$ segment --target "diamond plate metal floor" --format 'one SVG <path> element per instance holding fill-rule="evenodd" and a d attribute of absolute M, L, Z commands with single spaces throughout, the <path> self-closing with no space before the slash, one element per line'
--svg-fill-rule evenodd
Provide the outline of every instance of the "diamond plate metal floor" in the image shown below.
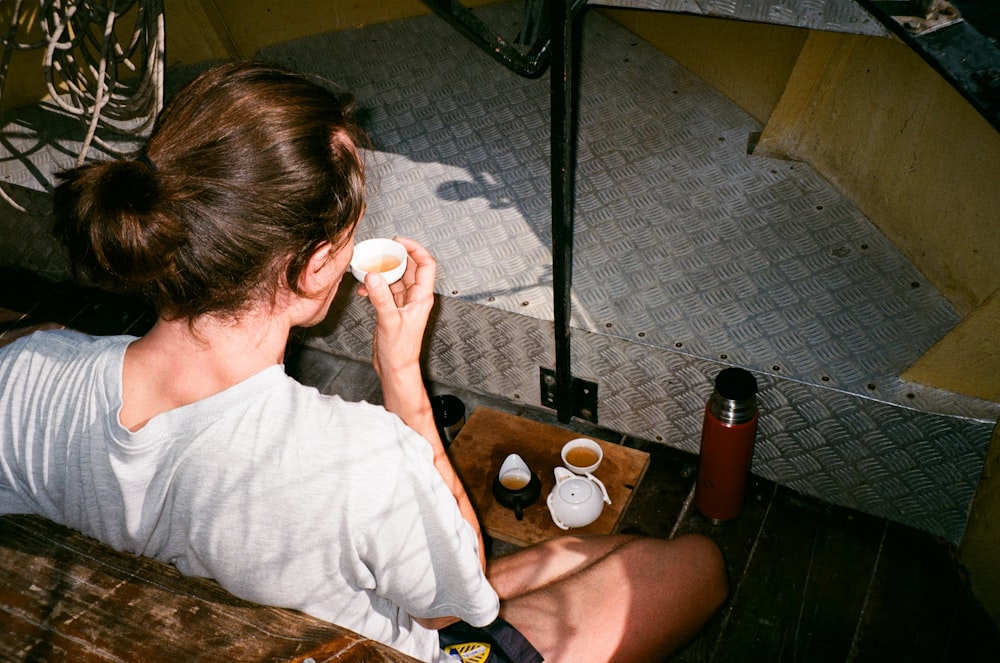
<path fill-rule="evenodd" d="M 760 127 L 755 120 L 660 52 L 592 11 L 584 22 L 573 300 L 573 374 L 599 383 L 599 421 L 607 428 L 697 452 L 703 406 L 715 374 L 729 364 L 754 370 L 761 385 L 761 427 L 753 468 L 759 475 L 828 501 L 903 522 L 958 542 L 1000 406 L 903 382 L 898 375 L 959 321 L 955 310 L 854 206 L 806 164 L 747 156 L 748 140 Z M 440 302 L 429 343 L 428 372 L 438 382 L 538 405 L 538 367 L 553 365 L 548 162 L 549 118 L 547 75 L 531 81 L 504 70 L 433 15 L 314 37 L 268 49 L 260 54 L 356 94 L 377 147 L 370 164 L 373 193 L 360 237 L 399 234 L 422 240 L 438 258 Z M 340 298 L 344 308 L 309 338 L 313 346 L 358 359 L 369 357 L 372 320 L 367 304 L 346 292 Z M 483 18 L 509 35 L 517 34 L 518 4 L 484 7 Z"/>

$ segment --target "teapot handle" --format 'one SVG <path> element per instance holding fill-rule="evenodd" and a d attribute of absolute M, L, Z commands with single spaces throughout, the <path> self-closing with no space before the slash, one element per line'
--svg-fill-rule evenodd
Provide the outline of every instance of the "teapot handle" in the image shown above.
<path fill-rule="evenodd" d="M 597 483 L 600 488 L 603 495 L 604 502 L 610 505 L 612 503 L 608 493 L 604 484 L 597 477 L 590 473 L 587 473 L 586 476 L 591 480 Z"/>
<path fill-rule="evenodd" d="M 567 530 L 570 528 L 562 523 L 557 516 L 554 509 L 553 504 L 553 495 L 551 492 L 547 497 L 546 501 L 550 514 L 556 526 L 563 530 Z"/>

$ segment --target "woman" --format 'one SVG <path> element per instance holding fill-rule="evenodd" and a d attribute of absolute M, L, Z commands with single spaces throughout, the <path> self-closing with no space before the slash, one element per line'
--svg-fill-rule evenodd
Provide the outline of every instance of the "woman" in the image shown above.
<path fill-rule="evenodd" d="M 0 513 L 38 513 L 116 547 L 169 562 L 185 573 L 213 578 L 240 598 L 305 611 L 429 661 L 450 660 L 440 647 L 458 637 L 493 643 L 498 660 L 573 660 L 655 660 L 678 646 L 710 616 L 726 595 L 719 551 L 705 539 L 690 536 L 667 542 L 620 537 L 564 538 L 486 563 L 478 521 L 438 437 L 419 368 L 420 346 L 433 301 L 435 261 L 419 243 L 400 238 L 410 255 L 404 279 L 390 286 L 373 273 L 357 291 L 371 301 L 377 319 L 372 358 L 384 392 L 384 408 L 322 395 L 289 379 L 281 366 L 291 327 L 315 325 L 325 317 L 352 255 L 354 229 L 364 213 L 363 135 L 334 94 L 287 71 L 263 64 L 231 63 L 207 71 L 179 93 L 163 111 L 140 159 L 89 164 L 64 173 L 55 193 L 56 232 L 66 244 L 75 270 L 92 282 L 149 298 L 157 308 L 158 320 L 143 337 L 94 338 L 73 332 L 42 332 L 0 350 L 0 408 L 6 423 L 0 434 Z"/>

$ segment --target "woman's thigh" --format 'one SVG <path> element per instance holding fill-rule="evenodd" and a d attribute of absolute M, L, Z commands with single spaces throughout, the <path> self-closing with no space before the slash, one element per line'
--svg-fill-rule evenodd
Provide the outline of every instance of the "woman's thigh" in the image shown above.
<path fill-rule="evenodd" d="M 721 554 L 713 543 L 702 537 L 687 536 L 667 541 L 626 537 L 569 538 L 515 554 L 525 556 L 504 562 L 502 571 L 510 576 L 501 580 L 509 587 L 527 588 L 523 593 L 502 595 L 501 615 L 522 632 L 549 661 L 600 661 L 619 660 L 656 661 L 675 651 L 702 626 L 724 600 L 727 590 Z M 532 572 L 532 564 L 540 565 L 542 571 Z M 519 573 L 527 577 L 516 583 Z"/>

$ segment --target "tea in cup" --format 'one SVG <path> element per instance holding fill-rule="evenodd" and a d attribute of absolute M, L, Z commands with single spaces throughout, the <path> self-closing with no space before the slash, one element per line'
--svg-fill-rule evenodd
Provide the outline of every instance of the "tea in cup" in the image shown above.
<path fill-rule="evenodd" d="M 596 441 L 586 438 L 577 438 L 568 442 L 562 447 L 561 454 L 562 461 L 568 469 L 577 474 L 584 475 L 596 471 L 603 459 L 603 451 L 601 447 Z"/>
<path fill-rule="evenodd" d="M 367 239 L 355 245 L 353 256 L 350 263 L 351 272 L 358 281 L 363 283 L 367 273 L 372 272 L 381 273 L 387 283 L 391 284 L 400 279 L 406 269 L 408 254 L 406 248 L 394 240 L 383 238 Z"/>
<path fill-rule="evenodd" d="M 541 481 L 528 467 L 521 457 L 517 454 L 510 454 L 504 461 L 493 484 L 493 493 L 498 502 L 504 506 L 514 510 L 517 520 L 523 520 L 523 509 L 537 501 L 541 491 Z"/>
<path fill-rule="evenodd" d="M 514 469 L 500 475 L 499 478 L 501 485 L 508 490 L 515 491 L 520 490 L 526 487 L 530 481 L 530 472 Z"/>

